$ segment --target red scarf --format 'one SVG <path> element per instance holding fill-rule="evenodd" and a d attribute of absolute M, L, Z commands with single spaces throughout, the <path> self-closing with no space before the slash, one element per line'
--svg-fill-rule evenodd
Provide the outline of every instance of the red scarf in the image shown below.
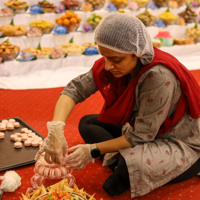
<path fill-rule="evenodd" d="M 161 126 L 158 135 L 164 134 L 176 123 L 181 119 L 186 112 L 190 114 L 194 118 L 200 118 L 200 87 L 190 72 L 176 58 L 171 55 L 156 48 L 154 48 L 154 57 L 151 63 L 147 65 L 141 67 L 138 73 L 128 82 L 130 75 L 127 75 L 121 78 L 115 78 L 110 72 L 105 70 L 105 60 L 103 57 L 96 61 L 92 69 L 94 80 L 103 97 L 104 97 L 105 102 L 98 119 L 104 122 L 114 124 L 119 124 L 123 125 L 127 122 L 134 126 L 131 122 L 131 116 L 133 109 L 134 102 L 135 90 L 138 80 L 143 73 L 150 68 L 159 64 L 161 64 L 170 69 L 177 77 L 179 79 L 181 88 L 183 93 L 178 103 L 175 111 L 172 116 L 166 118 L 166 119 Z"/>

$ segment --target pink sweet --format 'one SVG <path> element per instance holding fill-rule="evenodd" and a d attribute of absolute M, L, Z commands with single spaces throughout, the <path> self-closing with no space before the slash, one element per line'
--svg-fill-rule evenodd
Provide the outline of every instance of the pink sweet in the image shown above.
<path fill-rule="evenodd" d="M 67 173 L 67 171 L 65 167 L 63 166 L 60 167 L 61 175 L 61 176 L 65 176 Z"/>
<path fill-rule="evenodd" d="M 2 123 L 7 124 L 8 122 L 8 120 L 2 120 Z"/>
<path fill-rule="evenodd" d="M 33 148 L 34 147 L 38 147 L 39 146 L 39 142 L 37 140 L 33 140 L 32 143 Z"/>
<path fill-rule="evenodd" d="M 50 168 L 48 167 L 43 167 L 45 168 L 44 171 L 44 175 L 45 177 L 49 177 Z"/>
<path fill-rule="evenodd" d="M 41 165 L 36 163 L 35 166 L 34 171 L 35 173 L 39 173 L 39 168 L 40 170 Z"/>
<path fill-rule="evenodd" d="M 15 142 L 21 142 L 22 140 L 22 138 L 20 137 L 15 137 Z"/>
<path fill-rule="evenodd" d="M 27 146 L 31 146 L 32 142 L 33 141 L 27 140 L 25 142 L 24 140 L 24 145 Z"/>
<path fill-rule="evenodd" d="M 22 143 L 20 142 L 15 142 L 14 145 L 15 148 L 22 148 Z"/>
<path fill-rule="evenodd" d="M 0 132 L 0 139 L 3 139 L 5 135 L 3 132 Z"/>
<path fill-rule="evenodd" d="M 21 137 L 22 141 L 26 141 L 28 138 L 28 136 L 23 136 Z"/>
<path fill-rule="evenodd" d="M 7 130 L 13 130 L 14 129 L 14 125 L 12 123 L 8 122 L 6 126 Z"/>
<path fill-rule="evenodd" d="M 154 37 L 159 38 L 172 38 L 172 37 L 169 31 L 163 30 L 161 31 L 159 31 L 157 35 Z"/>
<path fill-rule="evenodd" d="M 14 122 L 14 127 L 16 128 L 20 127 L 20 123 L 18 122 Z"/>
<path fill-rule="evenodd" d="M 41 166 L 39 169 L 38 175 L 39 174 L 42 176 L 44 176 L 44 172 L 45 168 L 44 166 Z"/>
<path fill-rule="evenodd" d="M 51 168 L 49 174 L 49 178 L 55 178 L 55 172 L 54 168 Z"/>
<path fill-rule="evenodd" d="M 2 131 L 6 130 L 6 124 L 2 123 L 0 125 L 0 130 Z"/>
<path fill-rule="evenodd" d="M 27 130 L 25 131 L 27 134 L 32 133 L 33 134 L 32 130 Z M 34 134 L 35 134 L 35 133 L 34 132 Z"/>
<path fill-rule="evenodd" d="M 11 140 L 15 141 L 15 138 L 18 137 L 14 134 L 11 134 L 10 137 Z"/>
<path fill-rule="evenodd" d="M 8 122 L 13 123 L 17 122 L 16 121 L 15 119 L 9 119 Z"/>
<path fill-rule="evenodd" d="M 58 178 L 56 179 L 61 178 L 61 170 L 58 168 L 56 168 L 54 169 L 55 173 L 55 178 Z"/>
<path fill-rule="evenodd" d="M 23 133 L 24 133 L 29 129 L 27 128 L 22 128 L 21 131 Z"/>

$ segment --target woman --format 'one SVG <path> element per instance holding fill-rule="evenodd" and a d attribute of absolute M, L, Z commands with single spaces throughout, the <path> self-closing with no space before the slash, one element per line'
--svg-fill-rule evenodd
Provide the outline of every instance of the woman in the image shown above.
<path fill-rule="evenodd" d="M 178 60 L 171 55 L 160 50 L 152 47 L 151 39 L 144 25 L 136 18 L 126 14 L 116 13 L 103 18 L 95 31 L 95 40 L 103 57 L 97 60 L 90 71 L 72 80 L 64 89 L 56 104 L 53 121 L 48 123 L 49 133 L 42 148 L 38 152 L 36 159 L 45 151 L 45 159 L 49 162 L 53 161 L 58 163 L 62 161 L 62 155 L 67 151 L 67 145 L 63 133 L 65 122 L 76 104 L 83 101 L 92 94 L 99 90 L 105 99 L 105 103 L 99 115 L 87 115 L 80 120 L 79 131 L 86 144 L 81 144 L 70 148 L 64 162 L 72 169 L 81 170 L 95 158 L 99 157 L 104 160 L 103 164 L 109 166 L 114 172 L 105 182 L 103 187 L 109 195 L 119 195 L 130 187 L 132 197 L 141 196 L 165 184 L 183 181 L 195 176 L 200 170 L 200 90 L 199 86 L 190 73 Z"/>

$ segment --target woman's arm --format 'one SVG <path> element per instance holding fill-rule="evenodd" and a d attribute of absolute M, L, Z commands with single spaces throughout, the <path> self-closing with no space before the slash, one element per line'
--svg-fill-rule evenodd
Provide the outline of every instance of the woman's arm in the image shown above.
<path fill-rule="evenodd" d="M 70 114 L 74 108 L 75 107 L 75 103 L 72 98 L 66 95 L 62 94 L 61 95 L 58 100 L 56 104 L 54 112 L 53 121 L 61 121 L 65 122 Z"/>
<path fill-rule="evenodd" d="M 127 140 L 124 135 L 122 136 L 121 136 L 117 138 L 110 140 L 102 142 L 96 144 L 97 148 L 100 150 L 101 154 L 103 154 L 112 152 L 116 152 L 120 150 L 121 149 L 123 149 L 128 148 L 133 146 L 127 141 Z"/>

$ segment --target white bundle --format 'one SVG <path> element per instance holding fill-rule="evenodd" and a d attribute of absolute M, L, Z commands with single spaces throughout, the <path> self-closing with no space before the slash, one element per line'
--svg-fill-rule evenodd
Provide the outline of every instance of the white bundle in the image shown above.
<path fill-rule="evenodd" d="M 21 184 L 21 177 L 14 171 L 8 171 L 3 175 L 5 176 L 0 176 L 0 180 L 2 180 L 1 188 L 6 192 L 14 192 Z"/>

